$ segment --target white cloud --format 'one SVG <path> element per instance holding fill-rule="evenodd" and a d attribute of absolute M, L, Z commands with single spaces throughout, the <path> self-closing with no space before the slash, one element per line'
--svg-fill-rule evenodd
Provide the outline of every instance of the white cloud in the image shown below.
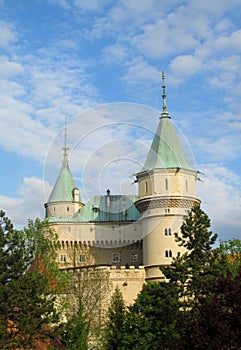
<path fill-rule="evenodd" d="M 132 40 L 136 47 L 138 47 L 140 51 L 148 57 L 155 58 L 165 57 L 171 54 L 176 53 L 181 53 L 194 48 L 198 43 L 194 37 L 192 33 L 187 31 L 185 25 L 178 26 L 181 24 L 179 23 L 175 23 L 175 26 L 171 25 L 165 18 L 159 20 L 153 24 L 149 24 L 142 27 L 143 34 L 138 35 Z"/>
<path fill-rule="evenodd" d="M 3 20 L 0 20 L 0 48 L 7 49 L 14 43 L 16 42 L 17 38 L 17 34 L 15 30 L 14 25 Z"/>
<path fill-rule="evenodd" d="M 102 51 L 102 58 L 105 63 L 118 64 L 122 63 L 124 65 L 129 55 L 128 50 L 128 48 L 124 45 L 120 43 L 115 43 L 117 44 L 105 46 Z"/>
<path fill-rule="evenodd" d="M 205 164 L 201 166 L 205 174 L 203 178 L 204 182 L 199 185 L 199 196 L 202 201 L 202 205 L 205 211 L 209 216 L 212 222 L 212 227 L 219 235 L 220 239 L 231 239 L 235 237 L 240 239 L 241 235 L 241 177 L 229 169 L 221 165 L 212 163 L 213 164 Z"/>
<path fill-rule="evenodd" d="M 183 56 L 178 56 L 176 57 L 171 61 L 170 66 L 171 72 L 173 76 L 172 80 L 177 80 L 190 77 L 190 76 L 195 74 L 202 69 L 202 63 L 199 58 L 195 57 L 191 55 L 181 55 Z"/>
<path fill-rule="evenodd" d="M 27 219 L 34 219 L 38 218 L 43 219 L 44 217 L 44 204 L 46 201 L 46 197 L 44 193 L 44 188 L 46 189 L 49 195 L 50 189 L 49 183 L 43 183 L 43 180 L 33 177 L 27 178 L 26 176 L 23 180 L 23 182 L 18 190 L 18 198 L 13 198 L 0 195 L 0 208 L 5 211 L 7 215 L 19 229 L 27 225 Z"/>
<path fill-rule="evenodd" d="M 224 13 L 234 8 L 239 5 L 240 5 L 240 1 L 238 0 L 228 0 L 230 1 L 222 0 L 211 0 L 213 1 L 207 0 L 201 0 L 203 1 L 195 0 L 190 0 L 189 3 L 190 3 L 190 7 L 194 8 L 197 11 L 204 11 L 209 14 L 212 15 L 222 16 Z"/>
<path fill-rule="evenodd" d="M 155 67 L 151 65 L 140 57 L 137 57 L 130 62 L 128 63 L 127 68 L 125 74 L 123 78 L 129 84 L 133 85 L 134 84 L 139 84 L 140 81 L 145 82 L 145 85 L 148 81 L 151 85 L 152 82 L 156 82 L 160 81 L 160 74 L 159 70 Z"/>
<path fill-rule="evenodd" d="M 102 11 L 105 6 L 110 4 L 113 2 L 110 0 L 90 0 L 92 1 L 86 0 L 74 0 L 74 5 L 80 9 L 81 11 L 100 12 Z"/>
<path fill-rule="evenodd" d="M 11 61 L 5 56 L 0 56 L 0 76 L 3 78 L 9 78 L 13 76 L 19 75 L 19 74 L 23 73 L 23 68 L 21 64 L 16 62 Z"/>

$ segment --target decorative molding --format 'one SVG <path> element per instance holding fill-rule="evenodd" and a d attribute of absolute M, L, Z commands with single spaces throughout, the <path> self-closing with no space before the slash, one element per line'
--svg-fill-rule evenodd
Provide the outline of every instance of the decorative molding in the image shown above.
<path fill-rule="evenodd" d="M 191 198 L 168 197 L 150 198 L 151 197 L 143 199 L 138 200 L 135 204 L 138 210 L 142 213 L 149 209 L 164 208 L 183 208 L 190 209 L 195 206 L 200 204 L 200 200 L 196 198 L 191 199 Z"/>

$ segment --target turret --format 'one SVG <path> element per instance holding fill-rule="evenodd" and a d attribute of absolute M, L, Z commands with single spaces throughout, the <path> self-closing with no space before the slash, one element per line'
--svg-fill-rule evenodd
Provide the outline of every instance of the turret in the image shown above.
<path fill-rule="evenodd" d="M 158 266 L 170 264 L 172 258 L 182 253 L 175 240 L 174 232 L 179 233 L 183 220 L 194 205 L 200 204 L 200 202 L 196 197 L 196 187 L 197 171 L 191 167 L 172 124 L 171 119 L 166 107 L 166 96 L 165 89 L 164 72 L 162 72 L 162 90 L 163 106 L 158 127 L 155 135 L 148 155 L 143 168 L 136 174 L 138 185 L 139 199 L 135 204 L 142 215 L 143 249 L 143 260 L 146 271 L 146 280 L 161 280 L 163 277 Z"/>
<path fill-rule="evenodd" d="M 45 213 L 46 218 L 54 216 L 57 217 L 73 217 L 76 212 L 83 206 L 80 199 L 79 190 L 76 186 L 69 167 L 68 160 L 68 152 L 69 148 L 67 146 L 67 125 L 65 120 L 65 141 L 63 149 L 63 157 L 62 166 L 58 177 L 48 200 L 46 204 L 45 203 L 46 215 Z"/>

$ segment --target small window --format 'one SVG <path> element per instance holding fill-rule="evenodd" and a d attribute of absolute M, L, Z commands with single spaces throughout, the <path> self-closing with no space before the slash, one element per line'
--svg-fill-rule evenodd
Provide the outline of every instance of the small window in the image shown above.
<path fill-rule="evenodd" d="M 146 180 L 145 185 L 145 194 L 149 193 L 148 192 L 148 184 Z"/>
<path fill-rule="evenodd" d="M 165 252 L 165 257 L 168 258 L 168 257 L 172 257 L 172 251 L 170 250 L 168 251 L 167 249 Z"/>
<path fill-rule="evenodd" d="M 120 253 L 113 253 L 112 256 L 112 262 L 116 262 L 114 263 L 119 262 L 120 262 Z"/>
<path fill-rule="evenodd" d="M 68 227 L 68 232 L 71 232 L 71 227 Z"/>
<path fill-rule="evenodd" d="M 165 228 L 165 235 L 168 236 L 166 235 L 171 235 L 172 233 L 171 228 L 167 228 L 169 229 Z"/>
<path fill-rule="evenodd" d="M 86 256 L 84 255 L 80 255 L 79 258 L 80 263 L 81 262 L 85 262 L 86 260 Z"/>
<path fill-rule="evenodd" d="M 188 180 L 186 180 L 186 190 L 188 193 Z"/>
<path fill-rule="evenodd" d="M 61 254 L 59 257 L 60 262 L 62 263 L 66 262 L 66 254 Z"/>
<path fill-rule="evenodd" d="M 137 262 L 138 260 L 138 254 L 136 253 L 132 253 L 131 256 L 131 262 Z"/>
<path fill-rule="evenodd" d="M 165 179 L 165 189 L 168 190 L 168 179 Z"/>
<path fill-rule="evenodd" d="M 180 257 L 181 255 L 181 253 L 179 252 L 177 252 L 177 257 Z"/>
<path fill-rule="evenodd" d="M 69 212 L 69 207 L 67 207 L 67 211 Z"/>

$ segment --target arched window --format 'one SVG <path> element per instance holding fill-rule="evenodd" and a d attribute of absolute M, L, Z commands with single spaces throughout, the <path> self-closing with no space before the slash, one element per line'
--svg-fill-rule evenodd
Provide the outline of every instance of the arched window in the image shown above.
<path fill-rule="evenodd" d="M 165 257 L 168 258 L 168 257 L 172 257 L 172 251 L 170 250 L 168 251 L 167 249 L 165 252 Z"/>
<path fill-rule="evenodd" d="M 148 184 L 146 180 L 145 185 L 145 194 L 149 193 L 148 192 Z"/>
<path fill-rule="evenodd" d="M 170 229 L 169 227 L 168 232 L 170 236 L 172 232 L 171 233 L 171 228 Z"/>
<path fill-rule="evenodd" d="M 165 228 L 165 233 L 166 237 L 168 234 L 168 230 L 169 229 Z"/>

